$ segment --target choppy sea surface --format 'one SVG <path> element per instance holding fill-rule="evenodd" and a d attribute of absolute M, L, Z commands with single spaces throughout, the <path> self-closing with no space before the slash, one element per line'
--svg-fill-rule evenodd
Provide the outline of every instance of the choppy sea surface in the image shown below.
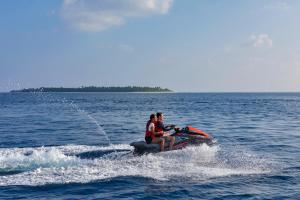
<path fill-rule="evenodd" d="M 300 93 L 100 93 L 0 93 L 0 199 L 168 199 L 300 199 Z M 174 151 L 133 157 L 130 142 L 143 140 L 145 124 L 150 114 L 158 111 L 165 113 L 165 123 L 176 124 L 182 127 L 191 125 L 209 133 L 218 141 L 218 145 L 211 147 L 205 145 Z"/>

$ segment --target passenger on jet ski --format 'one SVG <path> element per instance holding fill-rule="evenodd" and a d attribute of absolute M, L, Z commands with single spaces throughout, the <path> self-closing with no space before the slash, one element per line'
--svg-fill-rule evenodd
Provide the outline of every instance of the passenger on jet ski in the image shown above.
<path fill-rule="evenodd" d="M 155 124 L 155 132 L 160 134 L 156 134 L 155 137 L 156 140 L 162 140 L 162 143 L 165 143 L 165 139 L 171 140 L 170 141 L 169 151 L 170 150 L 172 150 L 175 142 L 175 137 L 171 136 L 170 135 L 170 134 L 165 131 L 169 131 L 175 127 L 173 125 L 165 126 L 164 126 L 163 122 L 164 118 L 163 113 L 159 112 L 156 114 L 157 120 Z M 162 151 L 165 149 L 163 148 L 160 150 Z"/>
<path fill-rule="evenodd" d="M 145 140 L 147 144 L 155 143 L 160 145 L 160 150 L 163 151 L 164 151 L 165 139 L 163 138 L 159 138 L 159 137 L 161 134 L 161 132 L 155 132 L 155 126 L 157 119 L 155 114 L 151 114 L 150 117 L 149 121 L 147 122 L 146 127 Z"/>

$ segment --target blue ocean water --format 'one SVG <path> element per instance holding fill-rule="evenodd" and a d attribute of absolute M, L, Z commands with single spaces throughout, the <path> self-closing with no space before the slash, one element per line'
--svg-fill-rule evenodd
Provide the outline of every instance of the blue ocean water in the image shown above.
<path fill-rule="evenodd" d="M 0 93 L 0 199 L 7 199 L 167 199 L 300 199 L 300 93 L 142 93 Z M 137 157 L 131 154 L 132 147 L 128 144 L 133 141 L 143 140 L 145 124 L 150 114 L 157 111 L 165 112 L 165 122 L 182 126 L 191 125 L 211 134 L 218 142 L 218 146 L 210 147 L 204 145 L 197 147 L 190 147 L 182 150 L 152 154 Z"/>

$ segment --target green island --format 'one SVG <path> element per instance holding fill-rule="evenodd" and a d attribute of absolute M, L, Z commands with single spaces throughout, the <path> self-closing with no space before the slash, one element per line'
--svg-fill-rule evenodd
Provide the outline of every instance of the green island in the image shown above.
<path fill-rule="evenodd" d="M 30 88 L 18 90 L 13 90 L 10 92 L 174 92 L 171 90 L 166 88 L 156 87 L 143 87 L 135 86 L 115 87 L 99 87 L 93 86 L 83 87 L 84 86 L 76 88 L 56 87 L 46 87 L 34 88 Z"/>

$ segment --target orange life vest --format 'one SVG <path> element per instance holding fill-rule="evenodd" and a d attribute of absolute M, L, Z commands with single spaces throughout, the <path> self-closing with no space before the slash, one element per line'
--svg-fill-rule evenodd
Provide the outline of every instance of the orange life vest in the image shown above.
<path fill-rule="evenodd" d="M 146 128 L 145 137 L 151 137 L 153 139 L 155 137 L 153 133 L 154 132 L 149 131 L 149 127 L 151 123 L 151 121 L 149 120 L 146 125 Z"/>

